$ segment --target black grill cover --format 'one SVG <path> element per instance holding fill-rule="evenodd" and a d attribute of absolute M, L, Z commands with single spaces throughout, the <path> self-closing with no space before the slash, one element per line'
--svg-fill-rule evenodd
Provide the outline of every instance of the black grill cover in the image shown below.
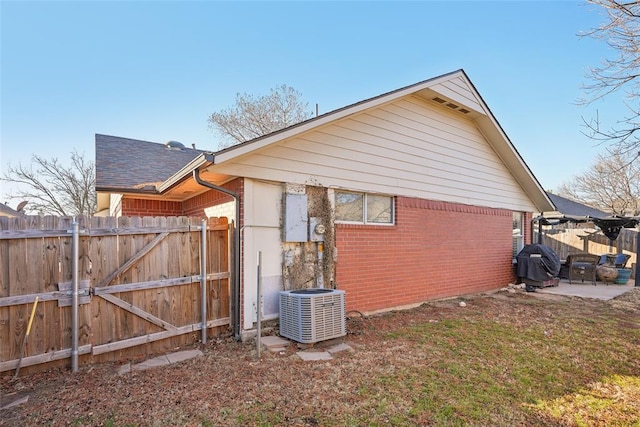
<path fill-rule="evenodd" d="M 561 263 L 556 253 L 550 247 L 540 244 L 531 244 L 524 247 L 517 256 L 517 277 L 525 278 L 536 281 L 545 281 L 558 276 L 561 267 Z"/>

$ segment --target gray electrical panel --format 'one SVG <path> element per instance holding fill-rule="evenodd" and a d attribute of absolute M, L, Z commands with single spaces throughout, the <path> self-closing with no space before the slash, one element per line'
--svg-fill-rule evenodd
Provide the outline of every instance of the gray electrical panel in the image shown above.
<path fill-rule="evenodd" d="M 285 193 L 284 209 L 285 211 L 284 220 L 284 242 L 306 242 L 308 234 L 308 221 L 307 198 L 307 194 L 299 194 Z"/>

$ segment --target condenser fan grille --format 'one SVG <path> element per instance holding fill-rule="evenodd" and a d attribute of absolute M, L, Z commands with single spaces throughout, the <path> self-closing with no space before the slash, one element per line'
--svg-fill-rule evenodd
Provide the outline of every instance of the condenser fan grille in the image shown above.
<path fill-rule="evenodd" d="M 337 290 L 314 288 L 304 290 L 280 291 L 280 335 L 301 343 L 313 343 L 346 335 L 345 308 L 345 291 Z"/>

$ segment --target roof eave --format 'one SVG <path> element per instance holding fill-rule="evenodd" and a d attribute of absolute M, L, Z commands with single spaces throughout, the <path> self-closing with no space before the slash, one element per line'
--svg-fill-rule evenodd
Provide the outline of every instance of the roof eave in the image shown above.
<path fill-rule="evenodd" d="M 537 211 L 542 212 L 555 209 L 554 204 L 502 128 L 482 97 L 464 71 L 461 69 L 456 71 L 433 78 L 362 101 L 325 114 L 290 127 L 237 145 L 215 153 L 215 163 L 220 164 L 254 152 L 259 149 L 286 139 L 298 136 L 322 126 L 361 112 L 393 101 L 397 99 L 417 93 L 426 89 L 432 89 L 441 82 L 454 78 L 462 78 L 469 86 L 476 96 L 484 111 L 480 114 L 474 114 L 472 119 L 476 122 L 488 141 L 530 199 Z"/>
<path fill-rule="evenodd" d="M 496 118 L 489 107 L 468 77 L 462 72 L 465 79 L 476 95 L 485 110 L 486 114 L 475 119 L 479 127 L 487 140 L 493 147 L 498 155 L 507 166 L 515 178 L 534 204 L 538 212 L 542 212 L 555 209 L 555 206 L 540 183 L 517 150 Z M 490 143 L 497 138 L 502 144 L 498 147 Z"/>
<path fill-rule="evenodd" d="M 504 143 L 499 146 L 491 144 L 498 155 L 536 207 L 536 211 L 541 212 L 554 210 L 555 206 L 537 179 L 533 174 L 524 160 L 520 155 L 493 115 L 491 113 L 483 119 L 478 119 L 477 123 L 482 133 L 489 142 L 494 141 L 498 138 Z"/>
<path fill-rule="evenodd" d="M 123 194 L 153 195 L 157 195 L 161 194 L 157 191 L 157 188 L 151 189 L 132 188 L 120 187 L 109 187 L 106 186 L 102 187 L 96 187 L 95 191 L 98 193 Z"/>
<path fill-rule="evenodd" d="M 215 153 L 216 163 L 223 163 L 234 159 L 284 139 L 295 137 L 324 125 L 340 120 L 352 115 L 357 114 L 368 109 L 388 103 L 405 96 L 413 94 L 429 88 L 437 84 L 442 81 L 459 76 L 467 77 L 463 70 L 459 70 L 449 73 L 367 99 L 327 113 L 281 130 L 228 148 Z"/>
<path fill-rule="evenodd" d="M 157 189 L 160 194 L 164 193 L 172 188 L 187 178 L 190 177 L 194 170 L 197 169 L 208 166 L 214 163 L 214 157 L 212 153 L 204 152 L 195 158 L 173 175 L 159 185 Z"/>

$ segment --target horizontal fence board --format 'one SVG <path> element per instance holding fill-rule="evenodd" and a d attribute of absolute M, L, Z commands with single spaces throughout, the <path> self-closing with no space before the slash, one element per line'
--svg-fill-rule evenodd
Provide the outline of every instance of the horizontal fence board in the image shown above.
<path fill-rule="evenodd" d="M 200 227 L 188 226 L 163 228 L 159 227 L 136 227 L 124 229 L 86 229 L 80 230 L 80 235 L 90 237 L 117 236 L 121 236 L 147 234 L 167 232 L 171 233 L 180 232 L 195 232 L 200 231 Z M 19 239 L 28 239 L 54 237 L 71 237 L 71 227 L 67 230 L 0 230 L 0 240 Z M 217 231 L 224 231 L 228 229 L 228 225 L 216 225 L 207 227 L 208 230 Z"/>
<path fill-rule="evenodd" d="M 93 294 L 96 295 L 108 294 L 141 290 L 176 286 L 188 284 L 198 283 L 202 280 L 200 276 L 190 276 L 171 279 L 165 279 L 153 281 L 114 285 L 93 288 Z M 231 276 L 229 272 L 223 272 L 219 273 L 211 273 L 207 274 L 207 280 L 216 280 L 227 279 Z"/>
<path fill-rule="evenodd" d="M 183 334 L 199 331 L 202 329 L 202 324 L 198 324 L 188 325 L 176 328 L 175 330 L 158 332 L 112 343 L 92 347 L 92 354 L 97 355 L 107 352 L 119 350 L 126 348 L 145 344 Z M 207 328 L 230 325 L 230 318 L 222 318 L 207 322 Z"/>
<path fill-rule="evenodd" d="M 68 348 L 66 349 L 58 350 L 32 356 L 23 357 L 21 361 L 18 359 L 0 362 L 0 373 L 9 370 L 17 369 L 19 363 L 21 368 L 63 359 L 71 357 L 72 348 Z M 78 346 L 78 355 L 90 354 L 92 349 L 91 345 Z"/>

